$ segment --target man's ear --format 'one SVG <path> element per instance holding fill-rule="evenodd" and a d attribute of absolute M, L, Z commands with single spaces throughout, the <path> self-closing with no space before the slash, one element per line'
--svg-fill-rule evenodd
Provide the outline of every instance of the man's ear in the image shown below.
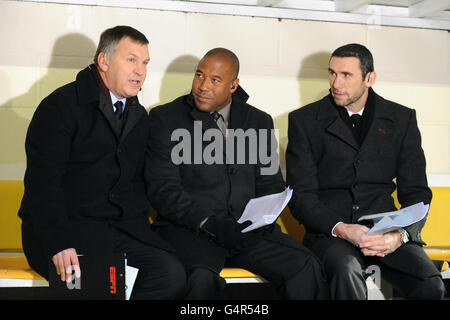
<path fill-rule="evenodd" d="M 106 72 L 108 69 L 108 64 L 109 60 L 105 53 L 103 52 L 101 52 L 98 56 L 97 62 L 99 67 L 101 71 Z"/>
<path fill-rule="evenodd" d="M 374 85 L 376 78 L 376 72 L 372 71 L 374 72 L 369 72 L 366 76 L 366 87 L 372 87 Z"/>
<path fill-rule="evenodd" d="M 231 86 L 230 90 L 232 94 L 233 93 L 237 90 L 239 83 L 239 79 L 237 78 L 234 80 L 233 81 L 231 85 Z"/>

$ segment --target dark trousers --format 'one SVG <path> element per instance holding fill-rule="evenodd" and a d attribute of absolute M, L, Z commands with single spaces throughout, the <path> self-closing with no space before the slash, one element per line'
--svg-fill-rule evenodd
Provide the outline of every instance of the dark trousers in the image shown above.
<path fill-rule="evenodd" d="M 111 226 L 112 230 L 112 237 L 114 244 L 112 251 L 126 253 L 128 265 L 139 269 L 138 273 L 130 299 L 178 299 L 183 297 L 185 293 L 186 283 L 186 273 L 181 263 L 174 254 L 159 248 L 148 245 L 136 239 L 118 228 Z M 31 267 L 48 280 L 48 269 L 49 263 L 42 247 L 34 234 L 31 224 L 23 223 L 22 226 L 23 246 L 25 254 Z M 95 254 L 91 252 L 90 255 Z"/>
<path fill-rule="evenodd" d="M 246 269 L 261 276 L 276 286 L 280 298 L 297 300 L 304 299 L 327 299 L 326 283 L 321 268 L 319 260 L 306 248 L 287 235 L 279 233 L 279 242 L 268 240 L 262 237 L 248 246 L 229 249 L 220 246 L 202 234 L 198 234 L 190 241 L 177 241 L 180 235 L 192 231 L 182 228 L 161 228 L 160 233 L 165 238 L 177 249 L 177 253 L 188 273 L 187 292 L 186 299 L 213 299 L 225 286 L 226 282 L 219 274 L 223 267 L 238 267 Z"/>
<path fill-rule="evenodd" d="M 363 300 L 367 299 L 367 287 L 365 282 L 366 278 L 365 269 L 372 265 L 378 266 L 381 277 L 392 285 L 405 299 L 442 299 L 445 294 L 445 288 L 442 279 L 439 275 L 425 278 L 420 278 L 396 269 L 385 264 L 382 259 L 375 257 L 367 257 L 363 255 L 359 249 L 343 239 L 327 237 L 316 238 L 312 238 L 305 237 L 304 244 L 319 256 L 322 260 L 323 267 L 330 289 L 330 295 L 332 299 L 343 300 Z M 415 268 L 421 268 L 420 263 L 432 263 L 432 260 L 417 259 L 412 258 L 410 263 L 411 271 Z"/>
<path fill-rule="evenodd" d="M 181 263 L 174 254 L 158 248 L 150 246 L 136 239 L 119 229 L 114 228 L 114 243 L 116 252 L 122 252 L 126 253 L 127 265 L 140 269 L 139 270 L 132 292 L 130 299 L 139 300 L 163 300 L 179 299 L 183 297 L 185 293 L 186 283 L 186 275 L 185 270 Z"/>

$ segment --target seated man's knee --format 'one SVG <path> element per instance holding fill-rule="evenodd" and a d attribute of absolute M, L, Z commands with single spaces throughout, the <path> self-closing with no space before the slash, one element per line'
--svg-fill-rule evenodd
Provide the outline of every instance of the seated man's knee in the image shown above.
<path fill-rule="evenodd" d="M 330 288 L 330 294 L 332 299 L 343 300 L 363 300 L 367 299 L 367 287 L 365 281 L 361 264 L 357 258 L 351 255 L 341 255 L 339 259 L 337 255 L 332 256 L 334 257 L 329 256 L 324 258 L 324 269 Z"/>
<path fill-rule="evenodd" d="M 328 251 L 324 258 L 323 264 L 324 270 L 328 279 L 332 278 L 336 276 L 343 277 L 348 277 L 355 274 L 362 275 L 362 268 L 361 264 L 355 256 L 349 255 L 342 255 L 337 252 L 330 252 Z"/>
<path fill-rule="evenodd" d="M 308 299 L 306 300 L 317 299 L 328 299 L 328 290 L 320 262 L 314 257 L 310 256 L 303 259 L 305 263 L 301 269 L 291 278 L 284 283 L 284 292 L 278 292 L 281 296 L 287 299 L 301 300 Z"/>
<path fill-rule="evenodd" d="M 407 299 L 424 300 L 439 300 L 443 299 L 446 293 L 446 288 L 440 276 L 436 276 L 431 278 L 424 280 L 420 286 L 418 287 L 411 293 L 406 296 Z"/>
<path fill-rule="evenodd" d="M 182 299 L 186 293 L 186 289 L 187 279 L 186 272 L 182 264 L 178 262 L 176 263 L 174 262 L 164 267 L 167 271 L 167 279 L 168 289 L 170 292 L 169 296 L 173 297 L 175 299 Z"/>
<path fill-rule="evenodd" d="M 210 299 L 214 298 L 217 293 L 224 289 L 226 284 L 224 279 L 220 277 L 217 273 L 207 268 L 199 267 L 195 267 L 190 270 L 188 274 L 187 287 L 187 299 Z"/>
<path fill-rule="evenodd" d="M 133 289 L 131 299 L 142 300 L 162 300 L 182 299 L 186 292 L 186 272 L 181 262 L 173 256 L 168 255 L 164 255 L 160 257 L 161 267 L 157 269 L 144 266 L 140 267 Z"/>

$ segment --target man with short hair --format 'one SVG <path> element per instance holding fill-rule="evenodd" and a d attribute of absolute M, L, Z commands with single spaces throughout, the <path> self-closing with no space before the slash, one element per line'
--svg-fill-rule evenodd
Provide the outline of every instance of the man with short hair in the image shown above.
<path fill-rule="evenodd" d="M 439 299 L 443 297 L 445 289 L 439 272 L 422 248 L 423 242 L 420 235 L 425 219 L 404 228 L 378 235 L 368 234 L 370 225 L 358 224 L 358 219 L 364 215 L 396 210 L 392 194 L 396 188 L 399 202 L 404 207 L 421 202 L 430 203 L 432 195 L 427 183 L 424 152 L 421 147 L 421 139 L 414 110 L 384 99 L 375 93 L 372 88 L 376 78 L 372 55 L 368 49 L 359 44 L 349 44 L 336 49 L 331 56 L 329 63 L 330 94 L 316 102 L 289 113 L 288 145 L 286 153 L 287 171 L 287 183 L 295 190 L 289 206 L 292 214 L 307 228 L 303 243 L 321 258 L 326 275 L 330 285 L 331 297 L 335 299 L 367 299 L 364 271 L 369 265 L 379 265 L 382 277 L 390 282 L 404 297 L 412 299 Z"/>
<path fill-rule="evenodd" d="M 131 295 L 131 299 L 172 299 L 181 297 L 184 293 L 185 283 L 185 271 L 173 253 L 173 248 L 156 234 L 151 228 L 148 219 L 150 209 L 146 194 L 143 171 L 146 145 L 149 132 L 149 125 L 146 111 L 139 103 L 137 95 L 145 80 L 149 58 L 147 38 L 137 30 L 127 26 L 117 26 L 102 33 L 93 64 L 78 73 L 76 80 L 56 90 L 43 100 L 35 111 L 27 133 L 26 143 L 27 167 L 24 180 L 25 190 L 19 214 L 22 219 L 22 239 L 24 252 L 31 267 L 47 279 L 49 260 L 53 262 L 62 281 L 68 281 L 74 267 L 77 277 L 81 274 L 77 254 L 94 255 L 122 252 L 126 253 L 127 264 L 140 269 Z"/>
<path fill-rule="evenodd" d="M 174 246 L 188 273 L 187 299 L 212 299 L 225 287 L 225 280 L 218 275 L 224 266 L 241 267 L 260 275 L 275 285 L 280 297 L 290 299 L 309 299 L 322 298 L 324 293 L 321 269 L 317 259 L 305 248 L 288 235 L 283 234 L 276 223 L 247 232 L 242 232 L 250 223 L 237 223 L 249 199 L 284 191 L 285 187 L 278 164 L 272 117 L 246 103 L 248 96 L 238 84 L 239 60 L 232 51 L 222 48 L 216 48 L 209 51 L 200 61 L 194 76 L 191 93 L 180 97 L 169 103 L 152 109 L 149 114 L 151 126 L 147 155 L 146 176 L 151 203 L 158 213 L 154 223 L 160 234 Z M 246 142 L 232 144 L 238 131 Z M 269 162 L 253 157 L 262 153 L 269 156 Z"/>

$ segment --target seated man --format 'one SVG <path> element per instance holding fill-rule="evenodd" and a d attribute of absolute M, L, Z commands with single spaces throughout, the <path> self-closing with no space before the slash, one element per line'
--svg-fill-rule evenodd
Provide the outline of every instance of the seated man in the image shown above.
<path fill-rule="evenodd" d="M 270 116 L 246 103 L 248 96 L 238 84 L 239 61 L 235 54 L 225 48 L 217 48 L 209 51 L 200 61 L 194 76 L 191 93 L 150 111 L 150 131 L 145 174 L 151 203 L 158 213 L 154 224 L 162 236 L 174 246 L 188 273 L 188 299 L 212 299 L 225 286 L 225 281 L 218 275 L 224 266 L 242 267 L 260 275 L 275 285 L 281 297 L 289 299 L 308 299 L 321 298 L 324 292 L 321 268 L 315 256 L 289 236 L 280 232 L 280 228 L 276 223 L 247 233 L 240 232 L 248 223 L 241 224 L 237 222 L 250 198 L 281 192 L 286 188 L 279 169 L 276 148 L 269 140 L 275 141 L 272 131 L 274 122 Z M 266 133 L 267 140 L 259 138 L 245 140 L 241 145 L 233 143 L 234 133 L 240 129 L 247 133 L 251 131 Z M 269 154 L 272 163 L 263 163 L 254 155 Z"/>
<path fill-rule="evenodd" d="M 75 81 L 58 89 L 44 99 L 38 107 L 29 126 L 26 140 L 27 166 L 24 180 L 25 190 L 19 214 L 22 219 L 22 239 L 24 252 L 31 267 L 48 279 L 48 264 L 51 259 L 63 281 L 70 279 L 73 265 L 77 276 L 81 276 L 77 254 L 94 255 L 118 252 L 126 253 L 128 265 L 138 268 L 139 272 L 131 295 L 131 299 L 172 299 L 181 297 L 184 293 L 186 277 L 183 267 L 173 253 L 173 248 L 151 229 L 148 219 L 150 207 L 147 199 L 144 178 L 144 162 L 149 126 L 146 110 L 140 105 L 136 96 L 143 84 L 149 59 L 148 41 L 142 33 L 128 26 L 117 26 L 102 33 L 93 64 L 79 72 Z"/>
<path fill-rule="evenodd" d="M 372 55 L 368 49 L 358 44 L 349 44 L 334 51 L 329 62 L 329 72 L 330 94 L 322 99 L 289 114 L 288 145 L 286 153 L 287 171 L 287 182 L 295 191 L 289 205 L 292 213 L 307 228 L 303 243 L 321 258 L 331 291 L 331 297 L 335 299 L 367 299 L 367 291 L 363 270 L 371 265 L 379 265 L 381 276 L 393 285 L 404 297 L 412 299 L 439 299 L 443 297 L 445 289 L 439 272 L 422 248 L 423 242 L 420 235 L 425 219 L 407 227 L 380 235 L 368 235 L 369 227 L 356 222 L 363 215 L 396 210 L 392 194 L 396 188 L 400 204 L 404 207 L 421 202 L 429 204 L 432 196 L 427 184 L 424 153 L 421 147 L 421 136 L 417 125 L 415 111 L 380 97 L 371 88 L 376 78 Z"/>

